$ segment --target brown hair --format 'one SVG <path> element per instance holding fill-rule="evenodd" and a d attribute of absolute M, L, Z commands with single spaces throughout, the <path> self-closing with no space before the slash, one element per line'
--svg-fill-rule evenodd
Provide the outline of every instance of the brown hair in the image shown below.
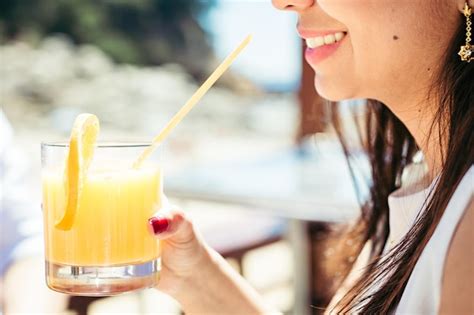
<path fill-rule="evenodd" d="M 452 195 L 463 176 L 474 163 L 474 63 L 462 62 L 456 52 L 465 41 L 465 25 L 460 18 L 458 31 L 454 35 L 439 73 L 438 80 L 434 83 L 433 88 L 439 100 L 439 106 L 431 131 L 437 130 L 440 141 L 440 149 L 443 153 L 442 169 L 433 192 L 425 203 L 425 211 L 418 216 L 414 224 L 399 244 L 382 257 L 383 248 L 387 240 L 389 231 L 388 218 L 388 195 L 400 186 L 401 175 L 404 168 L 411 160 L 417 149 L 414 139 L 400 120 L 381 102 L 368 100 L 364 135 L 366 150 L 371 163 L 371 179 L 369 200 L 363 204 L 360 218 L 354 230 L 360 231 L 360 225 L 364 226 L 359 252 L 367 240 L 372 242 L 371 261 L 358 281 L 336 306 L 335 311 L 343 313 L 384 314 L 394 311 L 399 302 L 414 267 L 437 226 Z M 353 168 L 347 142 L 336 114 L 334 116 L 334 123 L 350 166 Z M 376 283 L 377 289 L 373 290 Z"/>

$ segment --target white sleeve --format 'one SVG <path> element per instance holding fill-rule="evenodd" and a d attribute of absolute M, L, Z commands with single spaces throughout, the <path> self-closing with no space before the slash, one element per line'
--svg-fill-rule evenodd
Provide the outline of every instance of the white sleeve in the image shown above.
<path fill-rule="evenodd" d="M 43 251 L 42 234 L 42 224 L 41 201 L 31 188 L 31 182 L 29 174 L 29 163 L 25 156 L 16 148 L 13 139 L 13 132 L 1 110 L 0 113 L 0 226 L 0 276 L 4 273 L 9 264 L 13 261 L 29 255 L 41 255 Z"/>

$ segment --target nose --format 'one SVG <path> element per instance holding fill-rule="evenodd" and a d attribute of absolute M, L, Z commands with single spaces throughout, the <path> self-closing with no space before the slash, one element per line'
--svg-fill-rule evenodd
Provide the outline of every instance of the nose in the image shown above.
<path fill-rule="evenodd" d="M 302 11 L 310 7 L 314 4 L 315 0 L 272 0 L 272 3 L 275 8 L 282 10 L 291 11 L 295 11 L 297 12 Z"/>

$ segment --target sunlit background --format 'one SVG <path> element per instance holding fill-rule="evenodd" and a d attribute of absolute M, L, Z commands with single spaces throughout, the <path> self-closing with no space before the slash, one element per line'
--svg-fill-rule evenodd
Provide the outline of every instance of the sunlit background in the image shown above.
<path fill-rule="evenodd" d="M 12 241 L 4 228 L 1 232 L 2 256 L 10 255 L 16 243 L 41 235 L 40 146 L 41 141 L 67 140 L 75 115 L 84 112 L 96 113 L 101 122 L 100 141 L 151 140 L 228 53 L 248 34 L 254 34 L 253 41 L 228 71 L 184 120 L 166 142 L 165 175 L 165 193 L 193 217 L 209 243 L 229 260 L 275 308 L 289 314 L 321 313 L 315 306 L 326 304 L 331 285 L 328 279 L 341 273 L 326 263 L 314 260 L 331 257 L 331 242 L 324 240 L 334 222 L 346 222 L 357 212 L 357 204 L 343 156 L 330 126 L 325 124 L 317 133 L 301 131 L 305 115 L 302 102 L 312 93 L 311 73 L 303 84 L 302 44 L 295 31 L 296 16 L 276 11 L 270 1 L 218 0 L 210 1 L 144 0 L 135 1 L 117 0 L 94 1 L 90 0 L 26 0 L 0 2 L 0 105 L 13 130 L 13 141 L 4 148 L 11 153 L 7 162 L 2 161 L 2 225 L 7 222 L 4 212 L 7 201 L 14 203 L 18 210 L 13 224 L 23 225 L 21 237 Z M 180 314 L 179 304 L 153 289 L 117 297 L 93 300 L 75 299 L 70 304 L 70 314 L 126 313 L 135 314 Z M 27 249 L 13 259 L 20 260 L 29 255 L 40 255 L 41 241 L 29 254 Z M 319 113 L 327 109 L 323 102 L 310 102 L 308 107 L 319 106 Z M 7 129 L 0 129 L 3 144 L 8 134 Z M 327 117 L 319 115 L 315 120 L 326 121 Z M 8 268 L 2 266 L 5 278 Z M 25 284 L 30 279 L 17 279 Z"/>

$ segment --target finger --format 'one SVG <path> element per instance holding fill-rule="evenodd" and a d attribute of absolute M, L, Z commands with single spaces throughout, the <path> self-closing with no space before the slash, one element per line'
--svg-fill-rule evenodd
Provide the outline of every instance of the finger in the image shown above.
<path fill-rule="evenodd" d="M 171 207 L 170 209 L 160 210 L 161 211 L 148 220 L 152 233 L 158 238 L 162 240 L 168 240 L 174 243 L 187 243 L 193 240 L 195 237 L 194 229 L 192 223 L 182 210 L 180 210 L 176 207 Z"/>

